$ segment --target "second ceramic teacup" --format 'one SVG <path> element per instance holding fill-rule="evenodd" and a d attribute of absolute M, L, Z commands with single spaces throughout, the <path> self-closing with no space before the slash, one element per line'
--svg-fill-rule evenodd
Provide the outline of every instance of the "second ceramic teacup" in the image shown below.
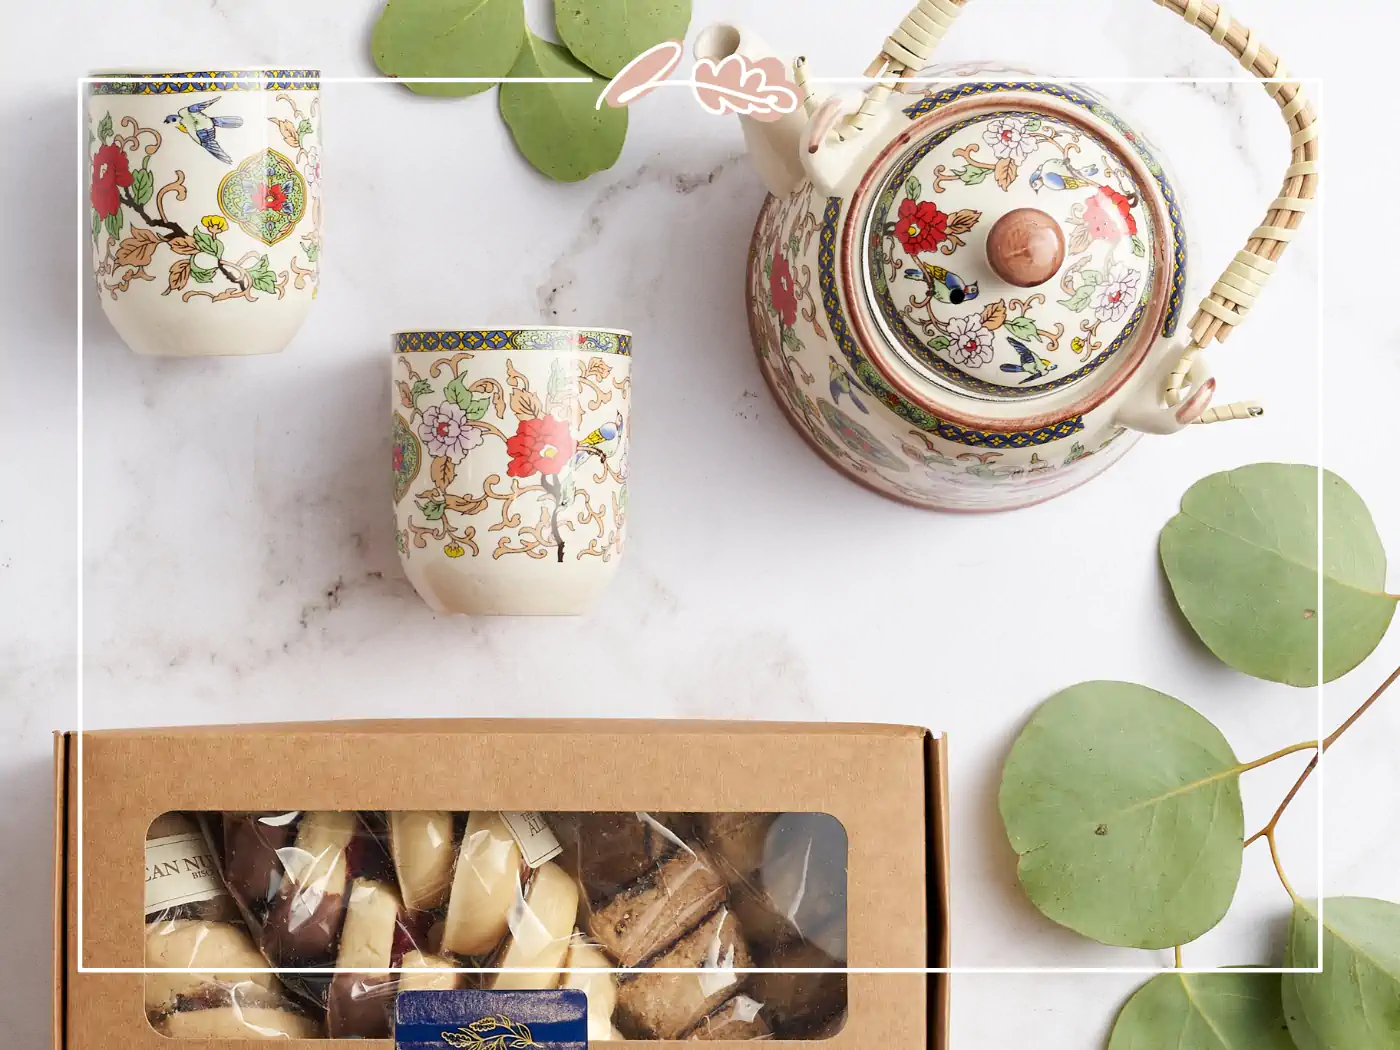
<path fill-rule="evenodd" d="M 266 354 L 283 350 L 304 322 L 316 294 L 321 246 L 321 128 L 318 71 L 258 69 L 167 74 L 101 74 L 91 83 L 88 103 L 89 223 L 83 234 L 90 238 L 94 275 L 106 315 L 128 346 L 140 354 L 179 356 Z"/>
<path fill-rule="evenodd" d="M 623 543 L 627 510 L 631 335 L 619 330 L 525 326 L 400 332 L 394 338 L 392 369 L 392 444 L 397 546 L 408 578 L 422 598 L 438 613 L 483 614 L 582 614 L 594 603 L 616 570 Z"/>

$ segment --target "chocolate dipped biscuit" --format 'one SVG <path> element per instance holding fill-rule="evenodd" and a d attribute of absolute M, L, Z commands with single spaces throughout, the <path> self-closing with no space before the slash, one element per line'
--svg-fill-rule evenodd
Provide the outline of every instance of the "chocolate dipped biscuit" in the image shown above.
<path fill-rule="evenodd" d="M 672 945 L 718 908 L 727 898 L 728 886 L 707 854 L 700 850 L 682 849 L 671 854 L 660 864 L 610 898 L 594 904 L 588 926 L 591 936 L 624 967 L 634 966 Z"/>
<path fill-rule="evenodd" d="M 510 937 L 505 943 L 496 965 L 502 968 L 560 968 L 569 950 L 578 913 L 579 891 L 576 882 L 556 864 L 548 861 L 533 872 L 524 893 L 524 906 L 519 914 L 512 916 Z M 491 987 L 499 990 L 554 988 L 560 981 L 557 973 L 500 973 L 492 975 Z"/>
<path fill-rule="evenodd" d="M 668 949 L 648 961 L 648 965 L 660 968 L 702 969 L 707 972 L 692 974 L 651 973 L 625 974 L 618 980 L 617 1023 L 625 1034 L 635 1038 L 672 1040 L 693 1029 L 703 1018 L 742 989 L 746 976 L 731 971 L 751 967 L 753 963 L 733 916 L 723 906 L 712 913 L 704 922 Z"/>
<path fill-rule="evenodd" d="M 498 812 L 478 811 L 470 814 L 458 852 L 441 939 L 441 950 L 464 956 L 484 956 L 494 951 L 508 933 L 508 915 L 521 893 L 522 859 L 519 845 Z"/>
<path fill-rule="evenodd" d="M 757 870 L 763 862 L 765 842 L 776 815 L 771 813 L 703 813 L 696 816 L 700 837 L 712 855 L 725 866 L 730 877 L 747 877 Z"/>
<path fill-rule="evenodd" d="M 263 925 L 261 943 L 264 953 L 278 966 L 292 968 L 318 966 L 332 960 L 344 913 L 348 872 L 346 853 L 359 825 L 356 812 L 307 812 L 299 821 L 294 845 L 278 852 L 285 873 Z"/>
<path fill-rule="evenodd" d="M 210 984 L 224 989 L 239 986 L 274 993 L 280 988 L 272 973 L 239 974 L 220 971 L 267 967 L 267 962 L 242 926 L 228 923 L 186 919 L 175 919 L 148 924 L 145 933 L 145 966 L 151 969 L 173 969 L 208 968 L 208 972 L 195 974 L 149 973 L 145 975 L 144 996 L 147 1015 L 156 1016 L 174 1011 L 178 999 L 199 996 Z"/>
<path fill-rule="evenodd" d="M 750 976 L 749 993 L 764 1004 L 768 1020 L 784 1037 L 801 1037 L 823 1029 L 844 1015 L 847 1001 L 847 979 L 844 973 L 792 972 L 789 968 L 804 970 L 839 967 L 843 965 L 810 942 L 796 941 L 782 946 L 761 960 L 762 971 Z"/>
<path fill-rule="evenodd" d="M 295 825 L 300 814 L 296 812 L 231 812 L 222 815 L 223 861 L 223 875 L 230 891 L 252 914 L 261 920 L 277 893 L 283 878 L 283 866 L 279 856 L 280 851 L 290 846 L 295 836 Z"/>
<path fill-rule="evenodd" d="M 687 1040 L 711 1041 L 767 1039 L 773 1034 L 763 1015 L 763 1004 L 741 993 L 725 1001 L 709 1013 L 681 1037 Z"/>
<path fill-rule="evenodd" d="M 402 903 L 397 891 L 385 883 L 357 878 L 351 886 L 336 959 L 337 969 L 386 969 L 390 967 Z M 330 1037 L 388 1038 L 391 1033 L 391 1010 L 396 981 L 392 975 L 339 973 L 332 978 L 327 995 L 327 1029 Z"/>
<path fill-rule="evenodd" d="M 630 884 L 654 871 L 664 858 L 683 847 L 683 839 L 671 825 L 680 824 L 681 814 L 613 813 L 580 813 L 557 815 L 550 819 L 570 855 L 566 866 L 576 873 L 589 899 L 594 902 L 611 898 Z"/>
<path fill-rule="evenodd" d="M 446 903 L 451 885 L 455 859 L 453 817 L 451 813 L 439 811 L 409 811 L 389 813 L 387 823 L 390 850 L 404 906 L 411 910 L 433 910 Z"/>

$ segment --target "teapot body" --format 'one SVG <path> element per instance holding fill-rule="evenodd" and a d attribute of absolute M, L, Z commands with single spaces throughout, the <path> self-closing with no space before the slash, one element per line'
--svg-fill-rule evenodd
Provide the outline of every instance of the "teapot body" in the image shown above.
<path fill-rule="evenodd" d="M 1169 178 L 1149 144 L 1085 88 L 1008 78 L 1009 70 L 931 69 L 925 76 L 978 77 L 897 96 L 848 177 L 824 190 L 808 179 L 787 195 L 769 195 L 759 215 L 749 251 L 746 288 L 751 333 L 760 368 L 790 421 L 828 462 L 857 482 L 897 501 L 944 510 L 1005 510 L 1041 502 L 1077 487 L 1120 459 L 1152 425 L 1151 412 L 1133 413 L 1144 396 L 1154 405 L 1182 311 L 1187 267 L 1180 206 Z M 988 231 L 996 214 L 1037 206 L 1059 207 L 1065 220 L 1065 258 L 1050 281 L 1021 291 L 985 278 Z"/>

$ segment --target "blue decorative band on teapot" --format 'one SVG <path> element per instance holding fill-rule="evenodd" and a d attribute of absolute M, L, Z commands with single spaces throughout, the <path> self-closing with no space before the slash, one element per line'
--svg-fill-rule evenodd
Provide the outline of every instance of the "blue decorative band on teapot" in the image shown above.
<path fill-rule="evenodd" d="M 164 74 L 133 74 L 105 73 L 97 74 L 98 81 L 89 85 L 91 95 L 157 95 L 236 91 L 278 91 L 319 90 L 321 73 L 314 69 L 269 69 L 265 70 L 205 71 Z"/>
<path fill-rule="evenodd" d="M 512 329 L 402 332 L 395 335 L 395 353 L 423 352 L 504 350 L 519 351 L 540 350 L 556 352 L 603 353 L 631 356 L 632 338 L 628 333 L 599 331 L 583 329 L 524 329 Z"/>

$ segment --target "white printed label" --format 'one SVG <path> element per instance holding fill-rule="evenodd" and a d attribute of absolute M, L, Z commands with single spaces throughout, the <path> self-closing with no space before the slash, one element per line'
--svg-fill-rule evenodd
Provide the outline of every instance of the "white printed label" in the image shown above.
<path fill-rule="evenodd" d="M 520 847 L 522 856 L 531 869 L 537 868 L 560 854 L 563 848 L 540 812 L 502 812 L 501 816 Z"/>
<path fill-rule="evenodd" d="M 215 868 L 213 857 L 203 836 L 195 833 L 171 836 L 148 840 L 145 845 L 145 911 L 146 915 L 177 906 L 210 900 L 227 893 Z"/>

